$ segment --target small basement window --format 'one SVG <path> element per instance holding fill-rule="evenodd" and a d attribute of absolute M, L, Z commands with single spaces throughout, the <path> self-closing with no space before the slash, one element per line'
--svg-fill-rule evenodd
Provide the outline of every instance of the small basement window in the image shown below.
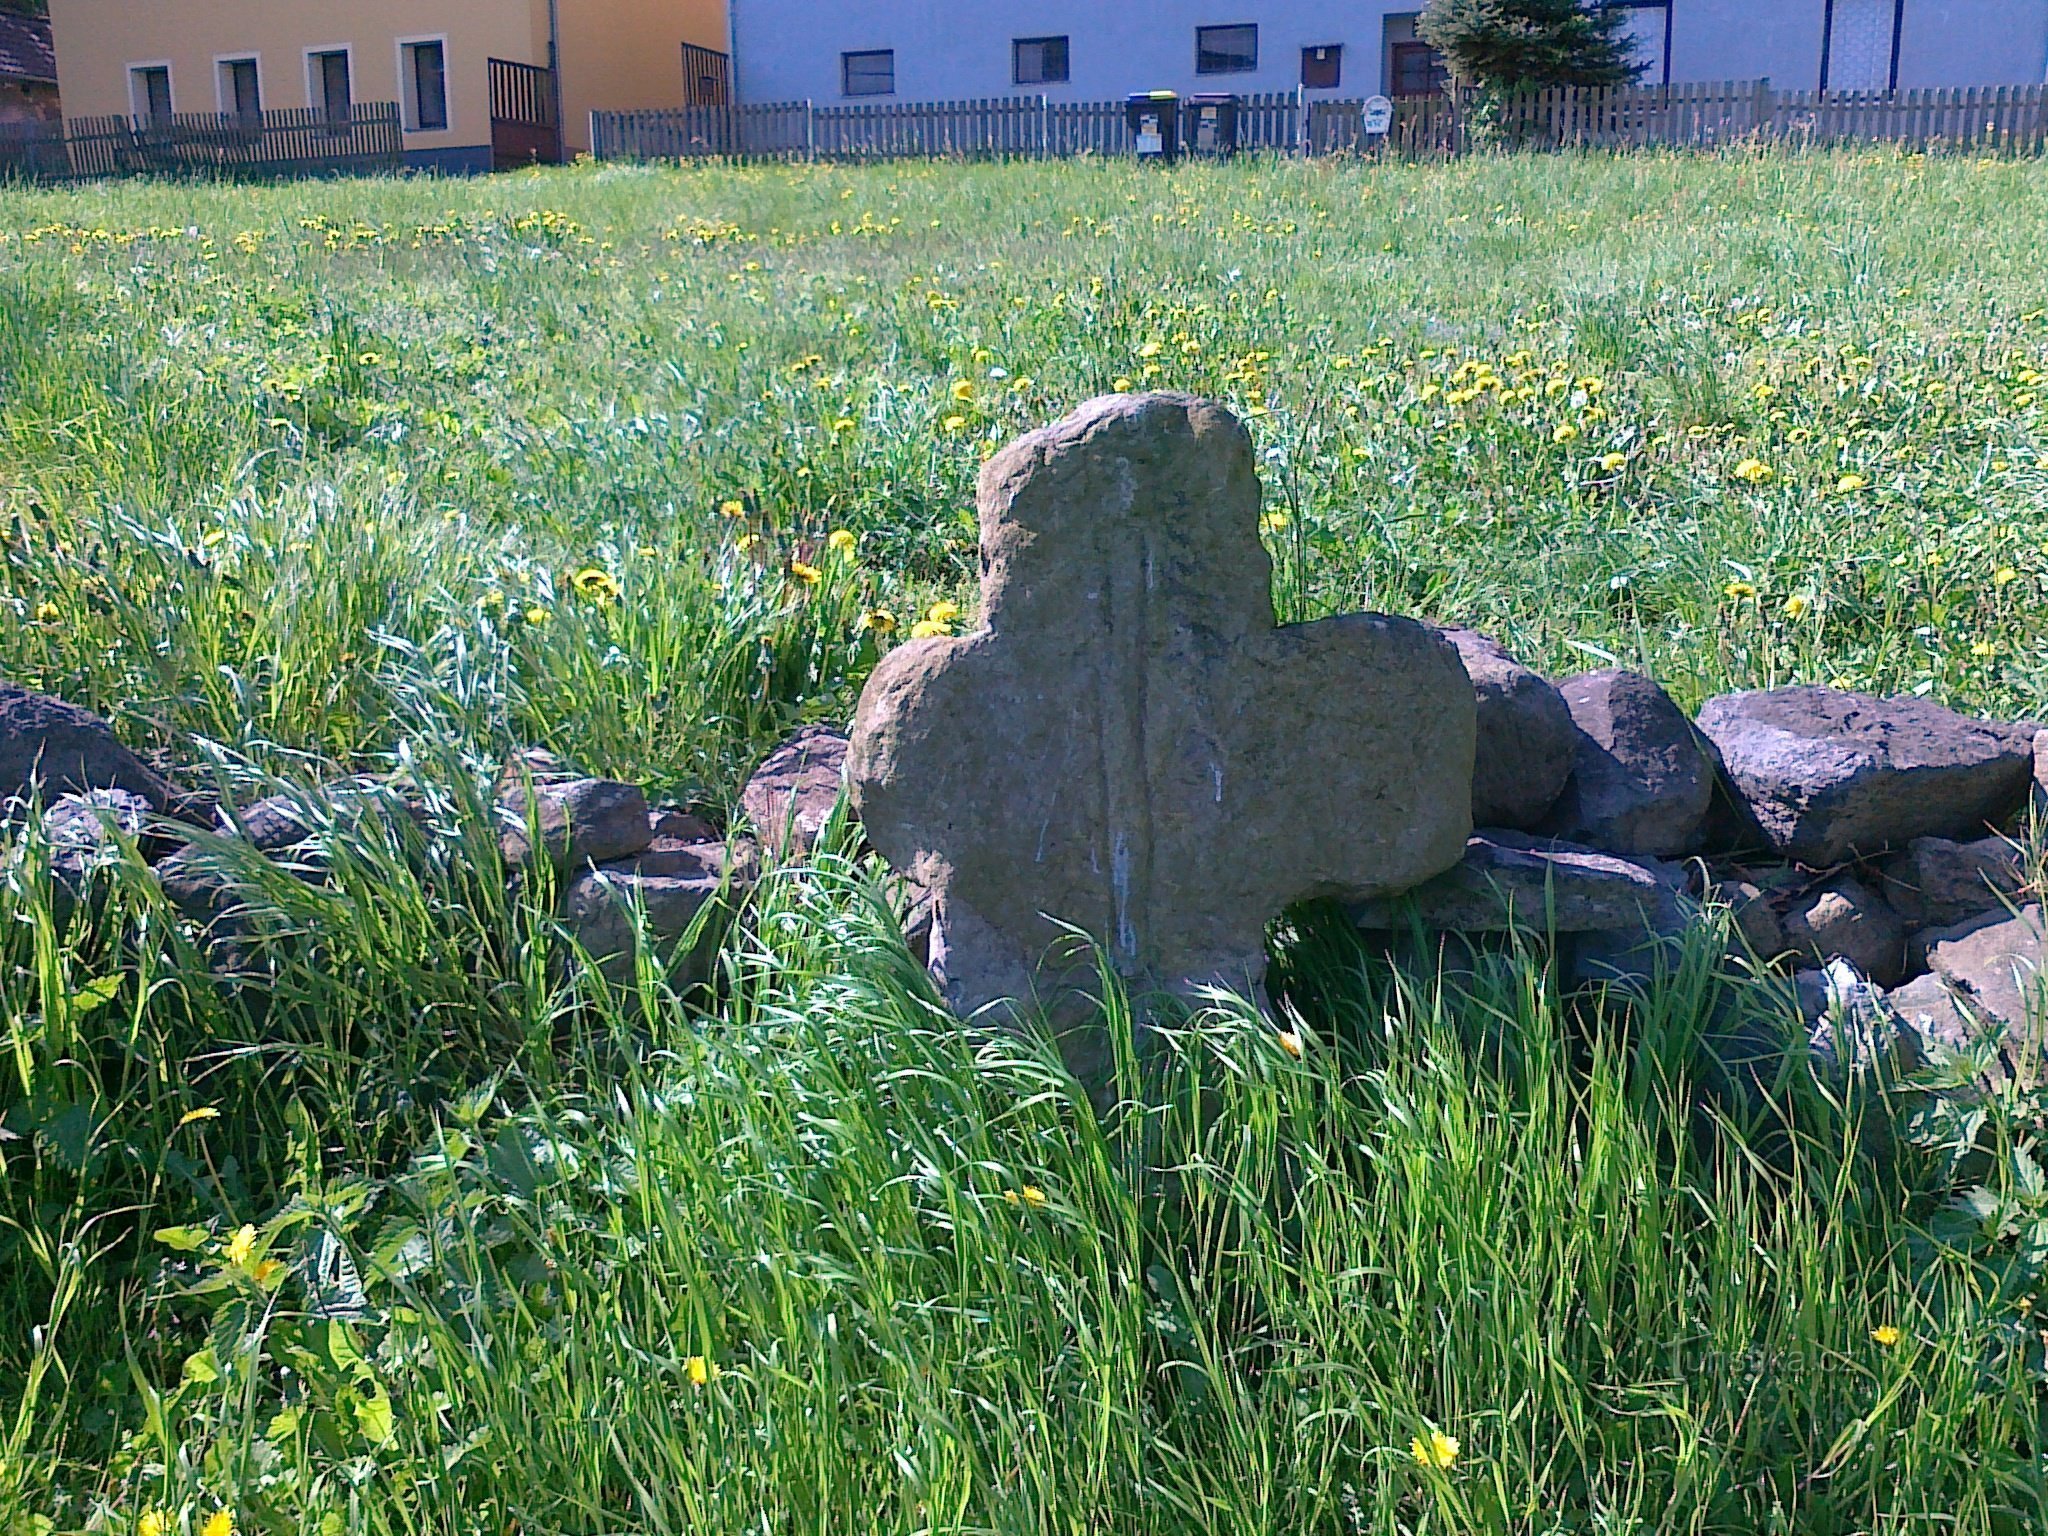
<path fill-rule="evenodd" d="M 1022 38 L 1013 40 L 1013 79 L 1015 84 L 1063 83 L 1069 80 L 1069 37 L 1061 36 Z"/>
<path fill-rule="evenodd" d="M 1258 66 L 1258 26 L 1251 24 L 1203 27 L 1197 29 L 1197 74 L 1213 74 L 1255 71 Z"/>
<path fill-rule="evenodd" d="M 842 53 L 843 94 L 847 96 L 870 96 L 895 94 L 894 49 Z"/>

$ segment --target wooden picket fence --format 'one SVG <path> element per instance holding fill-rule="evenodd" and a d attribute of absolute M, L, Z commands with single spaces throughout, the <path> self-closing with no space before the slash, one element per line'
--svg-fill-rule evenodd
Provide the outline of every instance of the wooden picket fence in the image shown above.
<path fill-rule="evenodd" d="M 1607 89 L 1558 89 L 1508 99 L 1480 134 L 1450 96 L 1398 98 L 1387 135 L 1367 135 L 1363 100 L 1310 100 L 1301 92 L 1239 97 L 1239 148 L 1254 151 L 1315 154 L 1376 153 L 1416 159 L 1467 154 L 1479 144 L 1508 149 L 1717 147 L 1740 143 L 1831 144 L 1890 141 L 1915 148 L 2027 154 L 2048 152 L 2048 85 L 1874 93 L 1779 92 L 1764 80 Z M 1055 103 L 1040 96 L 822 107 L 806 102 L 592 114 L 593 151 L 601 159 L 765 158 L 850 160 L 919 157 L 1051 157 L 1128 154 L 1130 149 L 1123 102 Z"/>
<path fill-rule="evenodd" d="M 74 182 L 137 174 L 180 175 L 260 179 L 393 172 L 403 164 L 403 135 L 396 103 L 357 103 L 341 118 L 320 108 L 273 111 L 255 115 L 180 114 L 160 122 L 137 122 L 120 116 L 65 119 L 60 122 L 0 125 L 0 177 L 43 182 Z"/>

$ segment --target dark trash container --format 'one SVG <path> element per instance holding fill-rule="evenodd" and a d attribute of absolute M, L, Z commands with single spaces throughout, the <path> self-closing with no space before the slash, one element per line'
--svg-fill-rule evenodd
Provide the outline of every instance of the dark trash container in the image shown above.
<path fill-rule="evenodd" d="M 1136 156 L 1140 159 L 1169 163 L 1177 159 L 1180 152 L 1178 96 L 1170 90 L 1131 94 L 1126 101 L 1127 122 Z"/>
<path fill-rule="evenodd" d="M 1184 110 L 1185 121 L 1183 143 L 1187 154 L 1220 158 L 1232 155 L 1238 147 L 1239 102 L 1235 96 L 1223 94 L 1200 94 L 1189 97 Z"/>

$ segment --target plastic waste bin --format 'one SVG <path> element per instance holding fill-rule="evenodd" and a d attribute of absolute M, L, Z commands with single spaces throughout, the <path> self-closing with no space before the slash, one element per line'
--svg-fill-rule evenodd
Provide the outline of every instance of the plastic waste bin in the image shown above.
<path fill-rule="evenodd" d="M 1131 94 L 1126 101 L 1127 122 L 1135 154 L 1139 159 L 1170 163 L 1178 158 L 1180 150 L 1178 95 L 1170 90 Z"/>
<path fill-rule="evenodd" d="M 1238 144 L 1239 103 L 1237 96 L 1224 94 L 1200 94 L 1189 97 L 1184 110 L 1185 122 L 1183 141 L 1187 153 L 1206 157 L 1223 158 L 1234 154 Z"/>

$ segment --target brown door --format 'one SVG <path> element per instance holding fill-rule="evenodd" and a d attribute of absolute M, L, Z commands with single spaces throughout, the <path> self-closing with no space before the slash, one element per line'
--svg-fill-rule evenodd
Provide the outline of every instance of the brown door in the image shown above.
<path fill-rule="evenodd" d="M 557 164 L 563 160 L 562 136 L 556 108 L 554 73 L 548 68 L 492 58 L 489 63 L 493 167 L 500 170 L 538 163 Z"/>

